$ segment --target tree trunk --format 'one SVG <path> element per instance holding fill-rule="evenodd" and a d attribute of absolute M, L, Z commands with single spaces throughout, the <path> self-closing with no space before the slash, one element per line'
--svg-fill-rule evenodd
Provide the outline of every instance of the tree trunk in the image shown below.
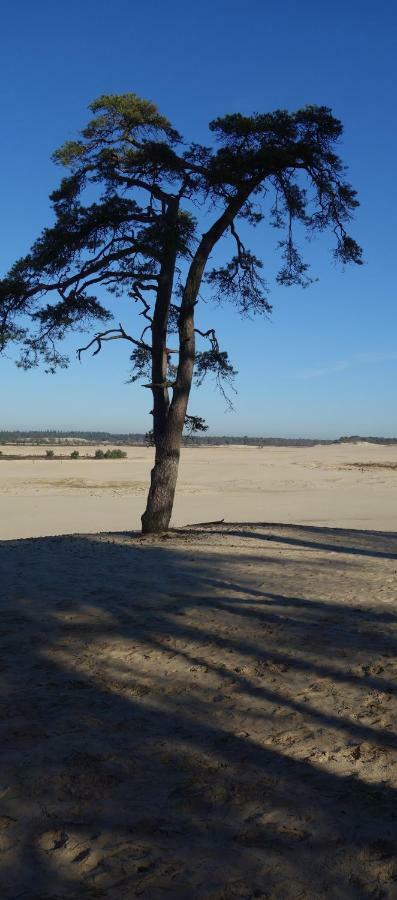
<path fill-rule="evenodd" d="M 169 445 L 163 446 L 156 451 L 156 461 L 151 473 L 151 482 L 147 502 L 147 506 L 141 520 L 143 533 L 156 533 L 168 530 L 172 512 L 176 487 L 180 454 L 180 437 L 176 436 L 173 447 Z"/>
<path fill-rule="evenodd" d="M 191 373 L 185 386 L 174 384 L 173 399 L 169 408 L 163 437 L 156 440 L 156 449 L 155 464 L 151 472 L 151 480 L 146 509 L 141 519 L 143 533 L 160 532 L 168 529 L 172 513 L 179 465 L 181 442 L 191 384 L 194 358 L 194 339 L 193 310 L 192 315 L 190 350 L 192 360 Z"/>
<path fill-rule="evenodd" d="M 172 512 L 178 473 L 182 435 L 192 381 L 195 357 L 194 311 L 203 275 L 208 258 L 213 248 L 249 195 L 253 186 L 244 186 L 230 202 L 226 210 L 207 232 L 203 235 L 190 267 L 183 294 L 179 322 L 179 359 L 177 375 L 173 388 L 173 398 L 167 410 L 163 434 L 161 436 L 154 427 L 154 435 L 156 450 L 155 464 L 151 472 L 151 480 L 146 509 L 141 518 L 143 534 L 168 530 Z M 154 326 L 156 316 L 156 312 L 153 319 Z M 169 292 L 169 303 L 172 298 Z M 156 398 L 156 387 L 153 392 Z M 172 286 L 168 282 L 168 290 Z"/>
<path fill-rule="evenodd" d="M 163 436 L 155 440 L 156 446 L 155 464 L 151 472 L 151 480 L 146 509 L 141 518 L 143 533 L 160 532 L 168 529 L 171 517 L 173 506 L 178 473 L 181 443 L 193 373 L 195 344 L 194 337 L 194 309 L 189 317 L 190 323 L 190 340 L 181 342 L 180 359 L 188 353 L 191 361 L 190 370 L 184 384 L 178 382 L 178 376 L 173 391 L 173 398 L 169 408 Z M 180 339 L 185 330 L 186 325 L 180 324 Z"/>
<path fill-rule="evenodd" d="M 153 436 L 156 449 L 155 464 L 151 472 L 151 480 L 146 509 L 141 518 L 143 533 L 160 532 L 168 529 L 172 511 L 177 478 L 183 422 L 180 431 L 170 429 L 168 420 L 169 400 L 167 381 L 168 359 L 166 344 L 167 336 L 167 324 L 172 294 L 177 250 L 176 233 L 178 210 L 178 201 L 169 204 L 165 221 L 164 250 L 157 294 L 151 329 L 152 333 L 152 354 Z"/>

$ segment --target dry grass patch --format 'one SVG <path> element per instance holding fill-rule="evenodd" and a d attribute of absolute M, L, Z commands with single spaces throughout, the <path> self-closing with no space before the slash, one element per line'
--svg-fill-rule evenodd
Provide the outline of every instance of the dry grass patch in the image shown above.
<path fill-rule="evenodd" d="M 343 467 L 349 469 L 358 468 L 361 470 L 372 469 L 380 469 L 397 470 L 397 462 L 387 462 L 354 462 L 343 465 L 345 466 Z"/>
<path fill-rule="evenodd" d="M 98 489 L 103 490 L 123 492 L 129 492 L 144 491 L 147 487 L 143 482 L 135 481 L 91 481 L 81 478 L 63 478 L 65 479 L 41 480 L 35 480 L 35 486 L 65 489 L 80 490 L 93 490 Z"/>

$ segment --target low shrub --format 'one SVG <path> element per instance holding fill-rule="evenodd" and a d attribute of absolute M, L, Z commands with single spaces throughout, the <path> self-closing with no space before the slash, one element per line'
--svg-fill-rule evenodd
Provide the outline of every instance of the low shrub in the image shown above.
<path fill-rule="evenodd" d="M 115 459 L 126 458 L 128 453 L 119 449 L 114 449 L 112 450 L 107 450 L 104 455 L 105 455 L 105 458 L 110 459 Z"/>
<path fill-rule="evenodd" d="M 127 457 L 127 452 L 119 449 L 108 450 L 104 451 L 99 449 L 95 451 L 95 459 L 119 459 Z"/>
<path fill-rule="evenodd" d="M 77 450 L 73 450 L 70 455 L 71 459 L 78 459 L 79 457 L 79 451 Z"/>

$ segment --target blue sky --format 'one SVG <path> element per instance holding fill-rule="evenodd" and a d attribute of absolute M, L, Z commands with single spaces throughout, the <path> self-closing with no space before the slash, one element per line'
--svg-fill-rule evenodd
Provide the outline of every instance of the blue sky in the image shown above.
<path fill-rule="evenodd" d="M 64 5 L 44 0 L 15 0 L 2 8 L 3 41 L 0 64 L 3 137 L 0 148 L 0 191 L 3 220 L 0 273 L 26 251 L 43 226 L 52 222 L 48 196 L 61 174 L 50 161 L 51 152 L 87 122 L 87 103 L 102 93 L 134 92 L 155 101 L 186 139 L 208 142 L 208 121 L 227 112 L 266 111 L 281 107 L 293 110 L 307 104 L 328 104 L 344 124 L 345 132 L 340 151 L 361 201 L 352 232 L 364 248 L 365 266 L 343 269 L 332 262 L 330 236 L 308 245 L 306 255 L 318 281 L 306 290 L 275 285 L 277 233 L 257 228 L 251 246 L 264 262 L 274 309 L 271 320 L 241 321 L 231 308 L 213 311 L 206 305 L 201 324 L 216 325 L 220 340 L 238 371 L 235 413 L 230 413 L 210 382 L 192 397 L 191 411 L 205 416 L 213 433 L 328 437 L 352 433 L 396 435 L 397 314 L 395 281 L 396 187 L 393 168 L 396 143 L 394 58 L 397 34 L 397 7 L 388 1 L 347 0 L 329 3 L 264 0 L 203 0 L 195 5 L 177 0 L 141 4 L 130 0 L 69 0 Z M 148 391 L 125 383 L 128 372 L 128 353 L 119 342 L 102 354 L 50 377 L 39 370 L 23 373 L 8 358 L 0 361 L 3 406 L 0 427 L 98 428 L 117 431 L 144 431 L 150 426 Z"/>

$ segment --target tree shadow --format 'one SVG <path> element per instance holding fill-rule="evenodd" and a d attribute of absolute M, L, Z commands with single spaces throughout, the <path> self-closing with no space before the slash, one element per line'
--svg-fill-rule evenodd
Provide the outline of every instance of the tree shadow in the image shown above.
<path fill-rule="evenodd" d="M 347 529 L 301 525 L 257 523 L 245 523 L 228 523 L 218 531 L 210 526 L 208 530 L 213 534 L 224 534 L 225 530 L 232 536 L 266 540 L 270 542 L 279 543 L 298 548 L 304 548 L 385 559 L 397 559 L 397 532 L 378 532 L 371 530 Z M 205 527 L 195 530 L 193 525 L 193 533 L 201 534 Z M 185 532 L 192 533 L 192 529 L 188 528 Z"/>
<path fill-rule="evenodd" d="M 392 562 L 379 554 L 396 536 L 374 534 L 372 554 L 369 533 L 365 532 L 365 572 L 342 550 L 325 550 L 330 541 L 316 528 L 313 542 L 317 557 L 306 563 L 289 558 L 290 549 L 275 557 L 261 530 L 240 526 L 193 534 L 185 530 L 156 540 L 123 534 L 33 539 L 0 543 L 2 668 L 1 897 L 8 898 L 164 897 L 233 898 L 347 898 L 392 897 L 397 883 L 396 836 L 396 605 L 379 605 L 378 587 L 390 574 Z M 338 531 L 343 547 L 360 547 L 360 535 Z M 364 599 L 349 599 L 348 585 L 365 582 Z M 253 533 L 259 543 L 251 550 Z"/>

